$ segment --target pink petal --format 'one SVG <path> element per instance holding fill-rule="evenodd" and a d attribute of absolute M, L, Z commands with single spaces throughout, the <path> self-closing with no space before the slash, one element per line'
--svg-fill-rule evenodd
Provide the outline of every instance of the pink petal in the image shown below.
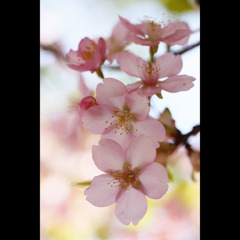
<path fill-rule="evenodd" d="M 84 128 L 95 134 L 102 134 L 105 129 L 108 125 L 106 122 L 107 121 L 111 119 L 112 119 L 113 112 L 108 108 L 103 106 L 97 105 L 99 106 L 94 106 L 85 111 L 82 118 L 83 125 L 83 129 Z"/>
<path fill-rule="evenodd" d="M 128 37 L 129 33 L 128 29 L 125 27 L 123 25 L 120 20 L 114 27 L 112 33 L 112 34 L 107 40 L 106 38 L 107 48 L 111 55 L 112 54 L 117 53 L 123 50 L 129 43 Z"/>
<path fill-rule="evenodd" d="M 163 55 L 162 55 L 156 59 L 156 63 L 160 69 L 159 74 L 159 78 L 163 78 L 164 77 L 178 74 L 181 71 L 183 63 L 180 55 L 174 55 L 173 53 L 169 52 Z"/>
<path fill-rule="evenodd" d="M 156 157 L 156 148 L 151 138 L 144 136 L 146 135 L 141 135 L 139 136 L 134 138 L 134 139 L 126 150 L 126 158 L 128 162 L 132 164 L 132 169 L 136 168 L 140 168 L 145 165 L 154 161 Z"/>
<path fill-rule="evenodd" d="M 143 87 L 138 90 L 139 94 L 143 95 L 144 96 L 151 96 L 157 93 L 161 92 L 161 88 L 157 86 L 150 86 L 144 85 Z"/>
<path fill-rule="evenodd" d="M 84 195 L 87 195 L 86 200 L 88 201 L 95 206 L 99 207 L 103 207 L 108 206 L 116 202 L 116 197 L 120 190 L 120 188 L 121 187 L 112 185 L 114 179 L 115 178 L 107 174 L 103 174 L 93 178 L 89 187 L 84 191 Z"/>
<path fill-rule="evenodd" d="M 135 136 L 141 134 L 145 135 L 149 137 L 154 141 L 157 146 L 159 141 L 160 142 L 164 141 L 166 136 L 166 132 L 164 127 L 161 122 L 157 120 L 150 117 L 147 117 L 145 120 L 141 121 L 135 122 L 132 124 L 133 128 L 133 132 Z"/>
<path fill-rule="evenodd" d="M 78 102 L 79 112 L 80 117 L 82 117 L 85 111 L 91 107 L 98 105 L 98 103 L 97 103 L 95 98 L 91 96 L 86 96 L 88 97 L 84 97 L 80 102 L 79 104 Z"/>
<path fill-rule="evenodd" d="M 174 41 L 173 41 L 169 44 L 174 45 L 181 45 L 182 46 L 187 44 L 189 40 L 190 36 L 190 34 L 185 37 L 182 37 L 181 39 Z"/>
<path fill-rule="evenodd" d="M 119 44 L 121 45 L 125 43 L 127 40 L 127 36 L 129 31 L 127 29 L 121 22 L 120 20 L 114 27 L 112 33 L 112 35 L 110 36 L 114 37 L 115 41 Z"/>
<path fill-rule="evenodd" d="M 89 71 L 93 71 L 97 68 L 96 67 L 94 62 L 89 63 L 91 64 L 79 64 L 81 65 L 68 64 L 68 67 L 72 69 L 80 72 Z"/>
<path fill-rule="evenodd" d="M 139 95 L 138 93 L 134 92 L 132 92 L 126 96 L 126 103 L 130 110 L 130 113 L 135 116 L 137 120 L 142 120 L 146 118 L 150 110 L 149 103 L 149 101 L 147 97 Z"/>
<path fill-rule="evenodd" d="M 120 16 L 119 17 L 119 18 L 121 22 L 127 29 L 133 33 L 137 34 L 138 35 L 143 35 L 144 37 L 144 33 L 143 28 L 142 30 L 140 25 L 140 27 L 136 25 L 132 24 L 127 20 L 124 18 Z"/>
<path fill-rule="evenodd" d="M 122 170 L 124 162 L 125 162 L 125 154 L 121 146 L 116 142 L 110 139 L 103 139 L 99 141 L 98 145 L 93 145 L 92 148 L 92 157 L 97 167 L 104 172 L 108 173 L 113 170 L 113 171 L 118 170 Z"/>
<path fill-rule="evenodd" d="M 97 45 L 99 52 L 100 50 L 101 57 L 100 55 L 101 61 L 104 59 L 106 52 L 106 48 L 107 48 L 105 40 L 103 38 L 99 38 L 98 43 L 98 47 Z"/>
<path fill-rule="evenodd" d="M 79 65 L 79 64 L 83 64 L 86 62 L 79 56 L 79 52 L 77 51 L 70 50 L 66 56 L 68 60 L 72 63 Z"/>
<path fill-rule="evenodd" d="M 128 92 L 133 91 L 137 89 L 141 86 L 142 86 L 142 82 L 140 81 L 141 82 L 131 83 L 133 84 L 128 84 L 127 87 Z"/>
<path fill-rule="evenodd" d="M 169 77 L 165 80 L 166 81 L 160 82 L 159 87 L 164 90 L 169 92 L 174 93 L 182 91 L 186 91 L 192 88 L 195 85 L 192 83 L 195 79 L 196 78 L 186 75 L 178 75 L 176 76 Z"/>
<path fill-rule="evenodd" d="M 154 199 L 158 199 L 160 198 L 167 192 L 168 188 L 168 183 L 169 181 L 168 174 L 164 166 L 163 167 L 160 163 L 154 162 L 147 166 L 140 172 L 139 179 L 141 182 L 143 186 L 145 194 L 150 198 Z"/>
<path fill-rule="evenodd" d="M 187 24 L 183 22 L 178 22 L 174 23 L 169 23 L 163 30 L 161 36 L 161 41 L 163 41 L 172 45 L 176 44 L 181 45 L 188 43 L 186 41 L 187 40 L 188 40 L 192 32 Z M 184 42 L 183 39 L 185 40 Z"/>
<path fill-rule="evenodd" d="M 111 139 L 119 143 L 123 149 L 124 151 L 127 148 L 130 143 L 132 138 L 131 134 L 125 134 L 127 133 L 123 131 L 120 129 L 116 129 L 115 126 L 112 130 L 105 133 L 101 136 L 101 139 Z"/>
<path fill-rule="evenodd" d="M 87 37 L 83 38 L 79 43 L 78 47 L 78 51 L 88 51 L 88 47 L 91 46 L 96 47 L 96 43 L 94 41 Z"/>
<path fill-rule="evenodd" d="M 78 84 L 78 88 L 80 92 L 83 97 L 90 96 L 92 95 L 92 91 L 90 91 L 90 90 L 87 86 L 85 82 L 85 80 L 82 73 L 81 75 L 80 73 L 80 76 Z"/>
<path fill-rule="evenodd" d="M 129 225 L 132 220 L 133 225 L 137 225 L 139 221 L 143 218 L 146 213 L 148 207 L 146 198 L 143 193 L 133 188 L 128 189 L 130 190 L 122 190 L 118 199 L 116 203 L 115 214 L 119 221 L 125 225 Z"/>
<path fill-rule="evenodd" d="M 119 63 L 121 70 L 128 74 L 128 75 L 136 77 L 140 77 L 141 71 L 142 71 L 140 67 L 145 64 L 146 64 L 144 60 L 142 58 L 138 57 L 135 55 L 127 51 L 122 51 L 124 52 L 120 52 L 117 57 L 117 62 Z"/>
<path fill-rule="evenodd" d="M 99 83 L 97 86 L 96 91 L 96 98 L 98 103 L 118 108 L 118 109 L 122 109 L 125 102 L 125 94 L 127 93 L 127 89 L 125 85 L 120 81 L 116 79 L 112 78 L 105 78 L 104 80 L 103 78 L 103 83 Z"/>

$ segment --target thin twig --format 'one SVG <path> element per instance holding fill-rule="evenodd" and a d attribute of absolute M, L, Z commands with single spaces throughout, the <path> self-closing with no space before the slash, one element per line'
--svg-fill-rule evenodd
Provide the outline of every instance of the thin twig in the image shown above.
<path fill-rule="evenodd" d="M 58 60 L 68 61 L 67 60 L 65 56 L 62 51 L 59 43 L 48 44 L 44 44 L 40 43 L 40 48 L 43 50 L 48 51 L 54 54 Z"/>
<path fill-rule="evenodd" d="M 174 51 L 170 50 L 171 53 L 172 51 L 175 55 L 179 54 L 180 55 L 188 51 L 193 49 L 194 48 L 198 46 L 200 46 L 200 41 L 192 45 L 190 45 L 186 47 L 181 50 L 177 51 Z"/>

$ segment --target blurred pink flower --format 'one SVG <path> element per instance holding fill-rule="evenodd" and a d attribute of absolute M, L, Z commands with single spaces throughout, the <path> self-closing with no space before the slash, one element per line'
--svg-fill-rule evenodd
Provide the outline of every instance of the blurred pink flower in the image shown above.
<path fill-rule="evenodd" d="M 120 16 L 119 17 L 119 18 L 122 24 L 132 33 L 129 37 L 129 40 L 141 45 L 150 46 L 155 46 L 162 42 L 173 45 L 185 45 L 188 41 L 191 33 L 194 33 L 190 29 L 187 23 L 182 22 L 170 23 L 163 27 L 161 25 L 149 20 L 143 22 L 139 24 L 133 24 L 128 21 Z"/>
<path fill-rule="evenodd" d="M 100 140 L 98 146 L 94 145 L 92 151 L 93 159 L 97 167 L 105 173 L 101 175 L 94 177 L 89 187 L 85 190 L 84 194 L 88 197 L 85 199 L 95 206 L 102 207 L 108 206 L 116 202 L 115 214 L 119 221 L 126 225 L 130 224 L 131 220 L 135 226 L 143 217 L 147 210 L 147 201 L 145 195 L 150 198 L 155 199 L 159 199 L 167 192 L 169 179 L 166 169 L 161 164 L 154 162 L 156 155 L 156 149 L 151 139 L 142 135 L 136 138 L 135 138 L 131 145 L 129 145 L 125 152 L 122 147 L 116 142 L 110 139 L 106 139 Z"/>
<path fill-rule="evenodd" d="M 96 90 L 96 100 L 99 105 L 93 106 L 85 111 L 82 118 L 83 126 L 86 129 L 95 134 L 102 134 L 102 138 L 107 138 L 115 140 L 122 145 L 122 147 L 126 148 L 134 136 L 138 136 L 140 133 L 151 137 L 157 148 L 159 145 L 158 141 L 163 141 L 165 138 L 165 129 L 160 122 L 148 116 L 150 110 L 148 97 L 142 96 L 135 92 L 128 93 L 127 87 L 119 80 L 111 78 L 105 78 L 102 83 L 98 83 Z"/>
<path fill-rule="evenodd" d="M 77 51 L 70 50 L 68 54 L 66 55 L 68 59 L 72 64 L 67 64 L 70 68 L 81 72 L 86 71 L 92 71 L 92 72 L 96 70 L 101 66 L 105 59 L 106 49 L 106 44 L 104 39 L 103 38 L 99 38 L 97 43 L 89 38 L 86 37 L 80 41 Z"/>
<path fill-rule="evenodd" d="M 141 78 L 141 81 L 128 85 L 128 90 L 138 89 L 138 92 L 146 96 L 151 96 L 164 90 L 173 93 L 181 91 L 186 91 L 193 87 L 193 82 L 196 78 L 186 75 L 176 75 L 181 71 L 182 67 L 182 60 L 180 55 L 175 55 L 169 52 L 165 54 L 158 57 L 153 63 L 149 64 L 139 57 L 127 51 L 119 53 L 117 60 L 120 66 L 121 70 L 134 77 Z M 158 81 L 158 79 L 168 77 L 163 81 Z"/>
<path fill-rule="evenodd" d="M 109 61 L 113 61 L 119 52 L 123 51 L 124 49 L 130 42 L 128 39 L 130 33 L 127 28 L 123 26 L 121 22 L 119 21 L 114 27 L 112 33 L 110 37 L 105 40 L 106 41 L 107 49 L 107 53 L 106 57 Z"/>
<path fill-rule="evenodd" d="M 79 113 L 80 117 L 82 117 L 85 111 L 91 107 L 94 106 L 98 105 L 98 104 L 95 98 L 91 96 L 86 96 L 88 97 L 85 97 L 80 101 L 78 105 L 79 109 Z"/>

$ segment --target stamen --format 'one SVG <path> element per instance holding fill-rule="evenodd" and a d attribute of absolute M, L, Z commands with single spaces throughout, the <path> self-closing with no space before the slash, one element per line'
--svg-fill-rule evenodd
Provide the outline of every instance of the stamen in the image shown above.
<path fill-rule="evenodd" d="M 138 176 L 140 172 L 140 169 L 134 168 L 136 169 L 131 169 L 132 165 L 131 163 L 125 162 L 123 166 L 123 170 L 118 171 L 114 171 L 110 173 L 114 178 L 107 184 L 112 184 L 109 186 L 117 186 L 122 188 L 120 189 L 128 190 L 132 187 L 139 189 L 141 187 L 141 183 Z"/>
<path fill-rule="evenodd" d="M 115 115 L 118 119 L 118 121 L 115 125 L 115 128 L 119 130 L 120 129 L 123 131 L 119 134 L 122 135 L 124 133 L 129 133 L 131 129 L 131 122 L 135 120 L 136 119 L 129 111 L 127 105 L 123 111 L 115 111 Z"/>

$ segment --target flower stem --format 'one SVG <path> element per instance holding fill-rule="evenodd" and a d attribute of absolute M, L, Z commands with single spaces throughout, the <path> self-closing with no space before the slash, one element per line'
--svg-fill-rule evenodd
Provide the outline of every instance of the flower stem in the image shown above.
<path fill-rule="evenodd" d="M 103 73 L 101 69 L 101 67 L 99 67 L 99 68 L 95 70 L 97 74 L 100 78 L 104 79 L 104 77 Z"/>
<path fill-rule="evenodd" d="M 150 46 L 150 50 L 149 48 L 150 54 L 150 62 L 151 64 L 154 60 L 154 54 L 156 53 L 158 49 L 158 45 L 154 45 L 156 46 Z"/>

